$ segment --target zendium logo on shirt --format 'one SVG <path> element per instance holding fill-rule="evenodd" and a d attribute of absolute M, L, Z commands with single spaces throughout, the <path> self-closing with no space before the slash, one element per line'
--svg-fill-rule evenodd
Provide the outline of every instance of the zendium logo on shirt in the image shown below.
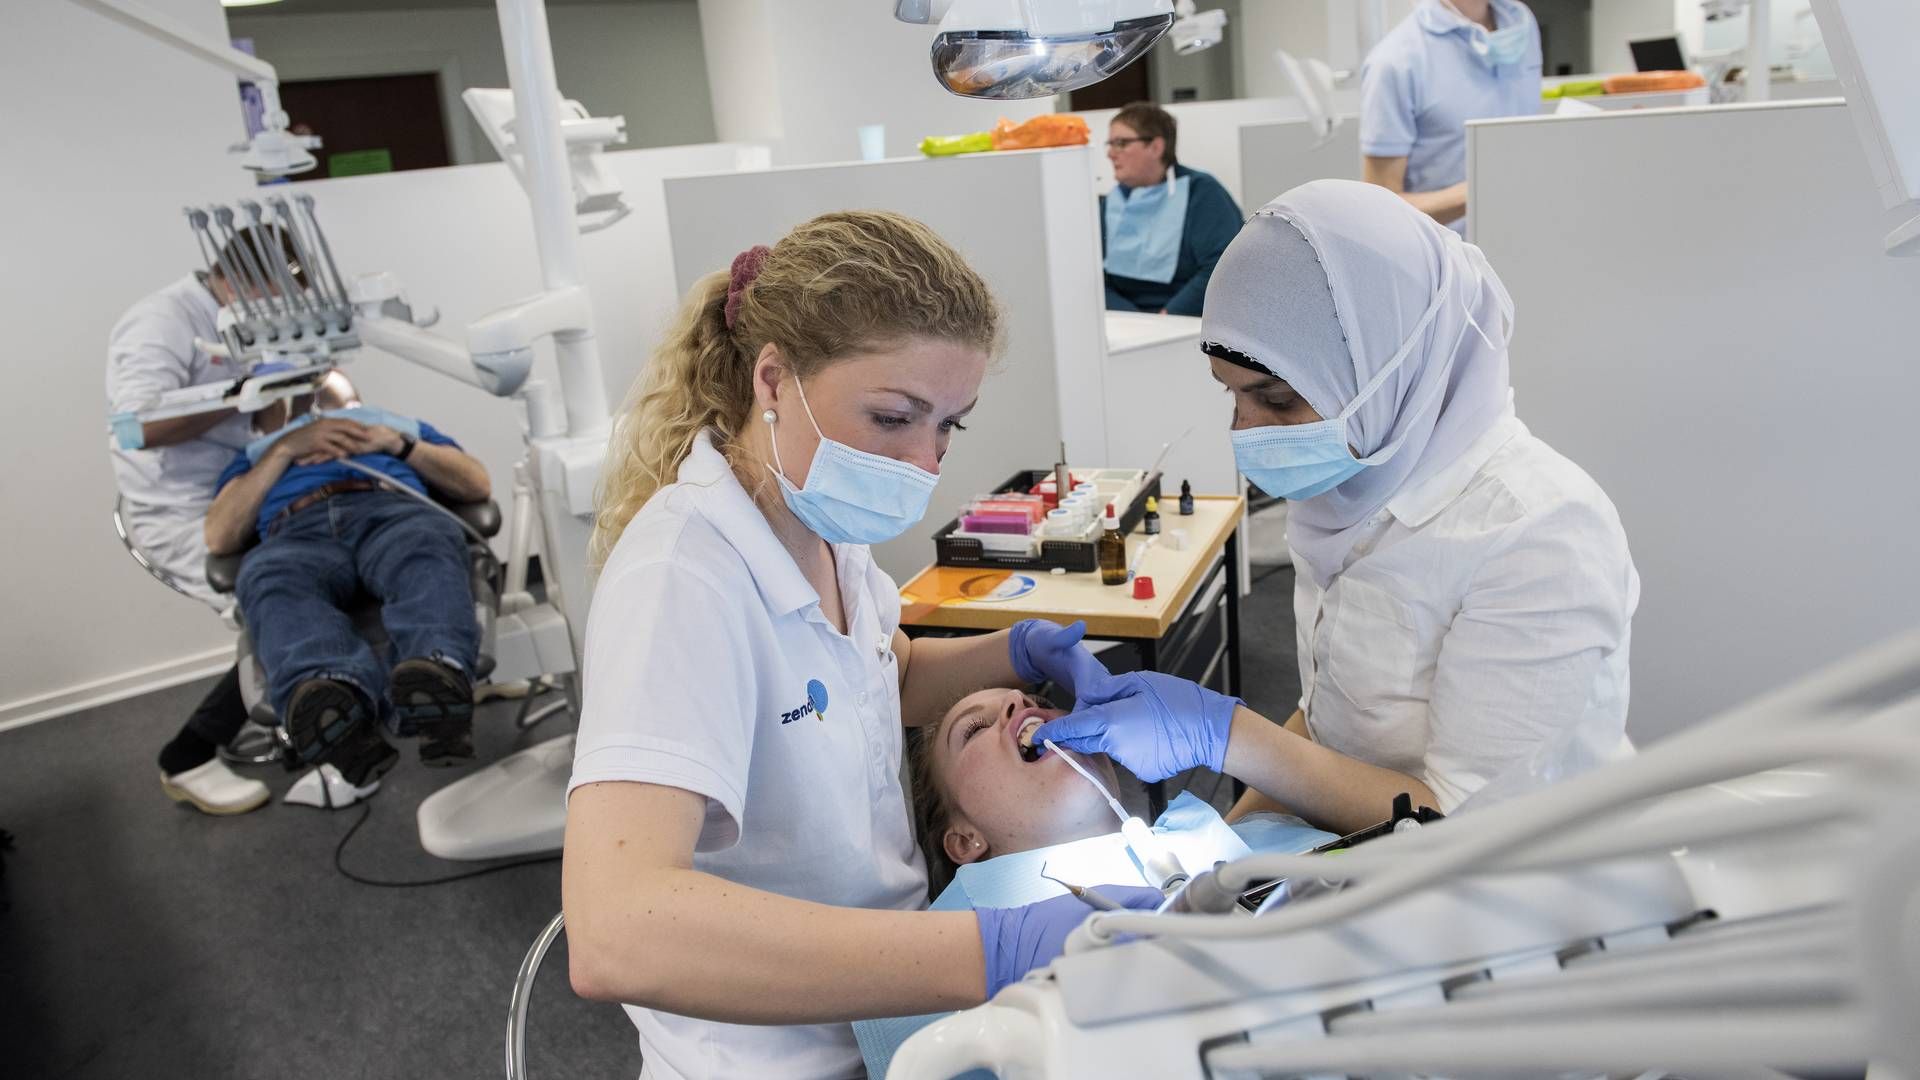
<path fill-rule="evenodd" d="M 807 701 L 798 708 L 782 713 L 780 723 L 784 725 L 813 714 L 821 721 L 825 721 L 828 704 L 828 696 L 826 688 L 819 679 L 809 681 L 806 687 Z"/>

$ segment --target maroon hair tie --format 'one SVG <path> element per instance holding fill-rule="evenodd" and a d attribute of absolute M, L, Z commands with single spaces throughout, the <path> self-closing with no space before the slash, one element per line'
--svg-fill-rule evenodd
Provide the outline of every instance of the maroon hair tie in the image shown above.
<path fill-rule="evenodd" d="M 759 276 L 771 249 L 763 245 L 756 245 L 737 255 L 731 265 L 730 278 L 724 312 L 726 326 L 730 331 L 735 327 L 739 309 L 746 289 Z"/>

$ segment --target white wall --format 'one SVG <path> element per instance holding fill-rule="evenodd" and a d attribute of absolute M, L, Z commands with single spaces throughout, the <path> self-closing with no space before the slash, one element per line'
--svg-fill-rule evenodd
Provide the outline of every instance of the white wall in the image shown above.
<path fill-rule="evenodd" d="M 166 591 L 126 557 L 108 520 L 114 489 L 106 446 L 104 378 L 106 337 L 117 317 L 136 298 L 183 276 L 195 254 L 180 208 L 230 186 L 241 172 L 224 148 L 245 135 L 233 77 L 65 0 L 0 6 L 0 101 L 5 103 L 7 150 L 0 171 L 0 205 L 7 206 L 7 257 L 0 259 L 0 313 L 9 329 L 12 391 L 0 397 L 0 508 L 9 526 L 0 580 L 11 611 L 0 630 L 0 723 L 15 702 L 91 682 L 101 694 L 115 691 L 117 676 L 159 665 L 162 677 L 198 674 L 232 637 L 206 609 Z M 149 0 L 149 7 L 187 21 L 212 40 L 223 39 L 218 0 Z M 88 58 L 87 77 L 75 77 L 78 49 Z"/>
<path fill-rule="evenodd" d="M 1297 58 L 1318 57 L 1334 69 L 1357 71 L 1361 60 L 1357 40 L 1357 4 L 1352 0 L 1244 0 L 1239 25 L 1228 30 L 1242 76 L 1241 97 L 1288 97 L 1293 91 L 1272 56 L 1275 49 L 1283 48 Z M 1415 0 L 1387 0 L 1386 27 L 1390 27 L 1411 12 Z"/>
<path fill-rule="evenodd" d="M 1604 74 L 1636 71 L 1628 44 L 1632 40 L 1671 35 L 1676 32 L 1676 6 L 1690 0 L 1594 0 L 1591 27 L 1592 71 Z M 1686 42 L 1689 49 L 1698 48 L 1698 42 Z"/>
<path fill-rule="evenodd" d="M 274 64 L 285 80 L 428 72 L 439 73 L 444 115 L 456 165 L 497 160 L 496 154 L 458 96 L 465 87 L 507 87 L 507 74 L 496 12 L 491 5 L 473 8 L 347 12 L 326 14 L 243 14 L 240 8 L 229 19 L 232 36 L 252 38 L 257 56 Z M 649 0 L 645 3 L 550 5 L 547 10 L 560 90 L 596 115 L 625 115 L 630 148 L 710 142 L 715 132 L 701 41 L 700 9 L 694 0 Z"/>
<path fill-rule="evenodd" d="M 870 0 L 699 0 L 699 8 L 718 139 L 771 144 L 776 165 L 856 160 L 859 156 L 858 127 L 883 123 L 887 156 L 912 155 L 922 137 L 990 129 L 1001 116 L 1018 121 L 1053 110 L 1052 99 L 995 102 L 955 97 L 938 84 L 927 58 L 935 28 L 901 23 L 892 17 L 892 4 Z"/>
<path fill-rule="evenodd" d="M 1469 125 L 1475 235 L 1512 293 L 1518 311 L 1512 374 L 1521 419 L 1598 479 L 1618 506 L 1644 586 L 1634 626 L 1631 731 L 1639 738 L 1660 736 L 1920 622 L 1919 491 L 1912 476 L 1920 445 L 1911 402 L 1919 400 L 1920 262 L 1882 255 L 1886 221 L 1845 105 L 1796 103 L 1486 122 Z M 1553 184 L 1540 185 L 1538 162 L 1555 162 Z"/>
<path fill-rule="evenodd" d="M 930 538 L 967 497 L 990 490 L 1018 469 L 1048 467 L 1065 439 L 1070 458 L 1099 454 L 1106 446 L 1104 399 L 1100 384 L 1104 356 L 1098 242 L 1093 197 L 1085 182 L 1087 149 L 1075 148 L 934 159 L 784 168 L 765 173 L 669 180 L 666 189 L 677 281 L 682 290 L 753 243 L 772 243 L 788 229 L 820 213 L 851 208 L 888 209 L 920 219 L 949 241 L 985 279 L 1005 309 L 1007 347 L 1004 360 L 987 378 L 967 433 L 956 437 L 925 522 L 902 537 L 874 548 L 878 563 L 902 582 L 934 559 Z"/>

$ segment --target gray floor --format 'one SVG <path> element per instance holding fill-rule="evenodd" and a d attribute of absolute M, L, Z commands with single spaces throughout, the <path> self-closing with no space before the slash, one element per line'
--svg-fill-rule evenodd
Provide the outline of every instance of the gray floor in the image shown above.
<path fill-rule="evenodd" d="M 0 1073 L 12 1077 L 391 1078 L 500 1076 L 504 1019 L 511 980 L 531 938 L 559 907 L 559 868 L 556 862 L 429 889 L 380 889 L 349 882 L 332 869 L 332 849 L 360 811 L 334 813 L 276 804 L 240 818 L 214 819 L 162 799 L 152 758 L 208 684 L 195 684 L 0 734 L 0 827 L 16 836 L 0 890 L 0 1007 Z M 564 942 L 550 953 L 536 992 L 529 1053 L 537 1077 L 633 1077 L 640 1066 L 632 1028 L 617 1007 L 580 1001 L 566 987 Z M 421 798 L 463 772 L 425 771 L 408 749 L 346 854 L 358 873 L 393 879 L 428 877 L 463 868 L 428 857 L 417 846 L 412 814 Z M 1251 706 L 1277 719 L 1290 714 L 1298 695 L 1290 601 L 1292 570 L 1256 567 L 1257 589 L 1243 609 L 1245 696 Z M 480 761 L 491 761 L 526 742 L 511 735 L 510 705 L 491 705 L 477 724 Z M 290 778 L 276 769 L 252 769 L 280 795 Z M 535 740 L 563 733 L 565 720 L 538 728 Z"/>

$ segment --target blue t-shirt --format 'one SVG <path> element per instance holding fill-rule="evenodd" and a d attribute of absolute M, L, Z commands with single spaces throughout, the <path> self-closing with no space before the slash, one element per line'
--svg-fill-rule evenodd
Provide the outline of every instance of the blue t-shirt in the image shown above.
<path fill-rule="evenodd" d="M 290 466 L 269 491 L 262 503 L 256 521 L 256 528 L 261 538 L 265 538 L 273 521 L 296 499 L 324 485 L 347 480 L 369 480 L 366 475 L 336 460 L 318 464 Z M 363 454 L 349 459 L 373 469 L 424 495 L 430 494 L 416 471 L 403 461 L 389 454 Z M 243 450 L 228 465 L 219 477 L 216 491 L 223 490 L 228 483 L 250 471 L 253 464 Z M 422 420 L 419 424 L 419 441 L 459 449 L 459 444 Z"/>
<path fill-rule="evenodd" d="M 1466 179 L 1466 121 L 1477 119 L 1538 114 L 1541 110 L 1542 56 L 1538 24 L 1529 9 L 1517 0 L 1492 0 L 1497 28 L 1523 24 L 1529 28 L 1529 47 L 1516 64 L 1490 66 L 1475 52 L 1471 40 L 1478 29 L 1441 0 L 1421 0 L 1415 10 L 1376 45 L 1363 61 L 1360 127 L 1361 152 L 1366 156 L 1408 158 L 1404 189 L 1411 194 L 1443 189 Z M 1465 236 L 1465 218 L 1450 226 Z"/>

